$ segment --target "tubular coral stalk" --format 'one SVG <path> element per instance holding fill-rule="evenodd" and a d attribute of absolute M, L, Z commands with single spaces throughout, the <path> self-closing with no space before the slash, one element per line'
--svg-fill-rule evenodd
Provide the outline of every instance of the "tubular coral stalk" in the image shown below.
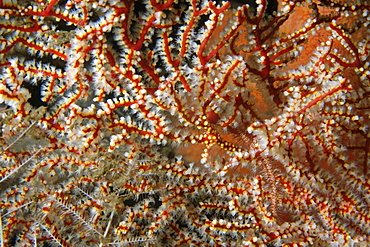
<path fill-rule="evenodd" d="M 251 246 L 295 245 L 318 246 L 350 246 L 370 243 L 369 179 L 368 175 L 370 111 L 368 80 L 370 76 L 369 58 L 369 7 L 367 3 L 322 0 L 276 1 L 261 0 L 237 7 L 235 2 L 218 5 L 212 1 L 195 0 L 165 1 L 148 0 L 122 1 L 84 0 L 62 1 L 0 1 L 0 109 L 0 144 L 5 148 L 0 157 L 0 211 L 2 223 L 3 242 L 28 246 L 59 244 L 63 246 L 131 244 L 165 245 L 174 246 L 184 245 Z"/>

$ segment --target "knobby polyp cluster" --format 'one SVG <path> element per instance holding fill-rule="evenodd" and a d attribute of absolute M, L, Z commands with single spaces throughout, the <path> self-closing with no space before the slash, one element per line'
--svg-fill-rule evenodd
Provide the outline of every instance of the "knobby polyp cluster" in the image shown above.
<path fill-rule="evenodd" d="M 367 246 L 370 241 L 370 180 L 369 175 L 370 151 L 370 88 L 369 47 L 370 2 L 366 1 L 318 0 L 275 1 L 259 0 L 243 5 L 237 3 L 189 0 L 66 0 L 10 1 L 0 0 L 0 141 L 1 145 L 0 186 L 1 241 L 9 246 L 123 246 L 128 245 L 171 246 Z"/>

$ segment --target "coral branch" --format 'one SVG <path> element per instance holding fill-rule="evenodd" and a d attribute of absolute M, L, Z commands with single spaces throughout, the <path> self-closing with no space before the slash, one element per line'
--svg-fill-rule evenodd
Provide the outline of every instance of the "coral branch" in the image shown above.
<path fill-rule="evenodd" d="M 200 0 L 136 0 L 0 1 L 0 143 L 3 147 L 0 157 L 0 191 L 1 241 L 4 246 L 111 246 L 120 245 L 173 246 L 364 246 L 370 244 L 370 179 L 369 175 L 370 149 L 370 103 L 369 22 L 370 7 L 368 1 L 320 0 L 255 0 L 245 4 Z"/>

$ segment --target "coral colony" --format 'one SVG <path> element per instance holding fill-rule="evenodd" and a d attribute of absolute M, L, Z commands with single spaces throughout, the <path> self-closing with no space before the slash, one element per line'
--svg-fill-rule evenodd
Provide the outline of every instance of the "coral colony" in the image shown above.
<path fill-rule="evenodd" d="M 0 160 L 0 239 L 4 246 L 312 246 L 370 246 L 370 1 L 361 0 L 348 2 L 340 0 L 257 0 L 246 3 L 187 0 L 0 0 Z"/>

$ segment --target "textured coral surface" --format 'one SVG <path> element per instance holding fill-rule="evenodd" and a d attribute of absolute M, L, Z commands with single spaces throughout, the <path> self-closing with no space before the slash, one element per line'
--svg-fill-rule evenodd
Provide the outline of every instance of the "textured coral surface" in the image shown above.
<path fill-rule="evenodd" d="M 370 61 L 370 5 L 369 1 L 313 0 L 248 1 L 249 5 L 233 2 L 220 3 L 194 0 L 17 0 L 0 0 L 0 239 L 4 246 L 309 246 L 368 246 L 370 242 L 370 133 Z"/>

